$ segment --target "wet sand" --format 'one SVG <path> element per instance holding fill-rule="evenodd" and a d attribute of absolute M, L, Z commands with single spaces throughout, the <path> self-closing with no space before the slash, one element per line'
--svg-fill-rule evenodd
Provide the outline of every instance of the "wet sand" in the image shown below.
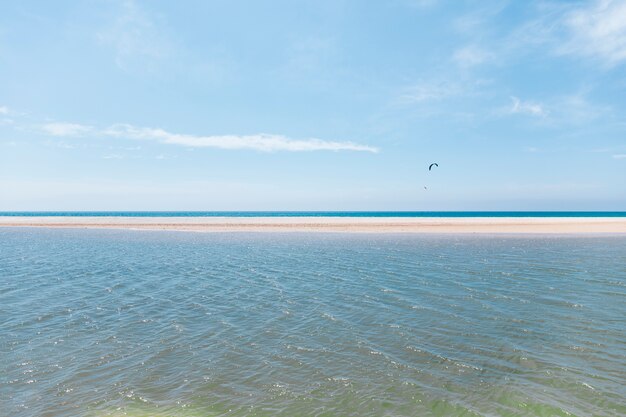
<path fill-rule="evenodd" d="M 347 217 L 43 217 L 8 217 L 0 217 L 0 227 L 26 227 L 161 230 L 205 232 L 348 232 L 387 233 L 470 233 L 495 234 L 499 233 L 580 234 L 611 234 L 626 233 L 626 217 L 610 218 L 533 217 L 525 218 L 455 218 Z"/>

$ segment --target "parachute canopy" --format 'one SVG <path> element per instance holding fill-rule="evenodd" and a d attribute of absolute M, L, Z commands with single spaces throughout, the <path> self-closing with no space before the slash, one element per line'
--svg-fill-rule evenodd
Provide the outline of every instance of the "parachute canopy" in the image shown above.
<path fill-rule="evenodd" d="M 432 163 L 431 165 L 430 163 L 429 169 L 428 167 L 429 171 L 431 171 L 432 167 L 434 166 L 438 167 L 438 164 L 436 163 Z"/>

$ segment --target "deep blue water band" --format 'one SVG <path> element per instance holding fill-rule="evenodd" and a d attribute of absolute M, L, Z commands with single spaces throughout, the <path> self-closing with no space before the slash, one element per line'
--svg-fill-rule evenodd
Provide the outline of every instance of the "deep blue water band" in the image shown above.
<path fill-rule="evenodd" d="M 0 216 L 11 217 L 21 216 L 32 217 L 41 216 L 64 217 L 197 217 L 393 217 L 422 218 L 453 217 L 457 218 L 474 217 L 542 217 L 546 218 L 557 217 L 626 217 L 626 211 L 26 211 L 22 212 L 11 211 L 9 212 L 0 212 Z"/>

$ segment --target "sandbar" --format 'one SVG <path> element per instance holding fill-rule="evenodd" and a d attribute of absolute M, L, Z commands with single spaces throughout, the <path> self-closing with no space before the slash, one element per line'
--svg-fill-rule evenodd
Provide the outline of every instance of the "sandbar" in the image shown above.
<path fill-rule="evenodd" d="M 626 217 L 468 217 L 464 218 L 452 217 L 422 218 L 392 217 L 131 217 L 25 216 L 0 216 L 0 227 L 25 227 L 159 230 L 206 232 L 339 232 L 390 233 L 503 234 L 626 234 Z"/>

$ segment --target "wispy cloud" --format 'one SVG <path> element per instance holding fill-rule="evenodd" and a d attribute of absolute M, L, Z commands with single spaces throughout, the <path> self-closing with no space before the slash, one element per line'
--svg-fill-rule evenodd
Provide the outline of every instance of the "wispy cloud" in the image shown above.
<path fill-rule="evenodd" d="M 521 50 L 533 51 L 541 51 L 557 55 L 566 55 L 587 57 L 610 67 L 626 61 L 626 0 L 596 0 L 588 2 L 564 2 L 540 3 L 534 6 L 536 13 L 534 18 L 528 20 L 521 25 L 515 28 L 500 42 L 494 41 L 501 51 L 506 52 L 513 57 L 521 56 Z"/>
<path fill-rule="evenodd" d="M 626 0 L 551 1 L 529 2 L 514 2 L 503 0 L 479 9 L 480 13 L 473 12 L 459 18 L 453 22 L 453 27 L 470 40 L 470 46 L 459 47 L 453 54 L 453 59 L 459 65 L 469 67 L 496 59 L 505 65 L 522 62 L 528 54 L 560 56 L 585 57 L 595 63 L 610 68 L 626 62 Z M 514 3 L 516 7 L 522 7 L 527 18 L 510 25 L 499 25 L 498 15 Z"/>
<path fill-rule="evenodd" d="M 509 106 L 508 112 L 512 114 L 526 114 L 534 116 L 546 116 L 547 112 L 541 104 L 529 101 L 523 101 L 518 98 L 519 97 L 511 96 L 512 103 L 510 107 Z"/>
<path fill-rule="evenodd" d="M 109 136 L 142 140 L 150 140 L 162 143 L 195 148 L 214 148 L 230 150 L 254 150 L 267 152 L 280 151 L 289 151 L 293 152 L 306 151 L 353 151 L 378 152 L 377 148 L 350 142 L 329 141 L 315 138 L 305 139 L 293 139 L 281 135 L 267 134 L 241 135 L 219 135 L 203 136 L 171 133 L 162 129 L 138 127 L 123 124 L 113 126 L 104 130 L 102 133 Z"/>
<path fill-rule="evenodd" d="M 587 98 L 585 93 L 574 94 L 556 97 L 549 102 L 549 120 L 562 124 L 581 125 L 602 118 L 609 121 L 612 117 L 613 111 L 610 106 L 594 103 Z"/>
<path fill-rule="evenodd" d="M 564 44 L 559 51 L 570 54 L 579 54 L 597 57 L 612 65 L 626 60 L 626 0 L 596 0 L 593 5 L 574 10 L 565 16 L 565 25 L 570 31 L 572 35 L 571 39 Z"/>
<path fill-rule="evenodd" d="M 125 157 L 124 155 L 120 154 L 107 154 L 102 157 L 103 159 L 116 160 L 124 159 Z"/>
<path fill-rule="evenodd" d="M 0 114 L 5 115 L 6 115 L 10 112 L 9 111 L 8 107 L 4 106 L 0 106 Z"/>
<path fill-rule="evenodd" d="M 439 0 L 407 0 L 407 4 L 412 7 L 425 8 L 427 8 L 435 6 L 441 1 Z"/>
<path fill-rule="evenodd" d="M 441 82 L 420 82 L 409 87 L 401 94 L 398 101 L 404 104 L 416 103 L 432 101 L 438 101 L 443 99 L 461 94 L 463 90 L 461 86 L 448 82 L 443 81 Z"/>
<path fill-rule="evenodd" d="M 308 77 L 314 79 L 330 67 L 333 61 L 337 56 L 337 45 L 333 38 L 321 36 L 310 36 L 305 38 L 299 39 L 293 42 L 288 49 L 288 59 L 285 68 L 285 76 L 291 75 Z"/>
<path fill-rule="evenodd" d="M 494 54 L 475 45 L 469 45 L 455 51 L 453 55 L 453 59 L 460 67 L 465 68 L 473 67 L 489 61 L 493 60 Z"/>
<path fill-rule="evenodd" d="M 53 123 L 47 123 L 41 126 L 41 128 L 44 132 L 53 136 L 65 137 L 78 136 L 83 135 L 91 131 L 93 127 L 74 123 L 55 122 Z"/>
<path fill-rule="evenodd" d="M 32 132 L 60 138 L 111 137 L 125 139 L 151 141 L 165 144 L 182 146 L 190 149 L 197 148 L 212 148 L 228 150 L 253 150 L 265 152 L 283 151 L 294 152 L 319 151 L 353 151 L 377 153 L 379 149 L 373 146 L 361 144 L 350 141 L 327 140 L 316 138 L 295 139 L 283 135 L 262 133 L 243 135 L 234 134 L 220 135 L 201 135 L 174 133 L 160 128 L 139 127 L 128 124 L 116 124 L 105 127 L 92 126 L 73 122 L 48 122 L 44 123 L 30 123 L 14 126 L 18 130 L 27 130 Z M 133 151 L 142 150 L 141 146 L 125 146 L 124 150 Z M 54 144 L 66 146 L 65 142 L 55 140 Z M 74 146 L 77 142 L 70 144 Z"/>
<path fill-rule="evenodd" d="M 576 94 L 557 96 L 547 98 L 541 102 L 525 100 L 512 96 L 510 105 L 500 110 L 498 113 L 512 115 L 518 114 L 532 116 L 541 121 L 541 124 L 557 126 L 560 125 L 579 125 L 591 122 L 600 118 L 604 118 L 608 120 L 612 117 L 612 109 L 608 106 L 601 105 L 589 101 L 584 93 L 576 93 Z"/>
<path fill-rule="evenodd" d="M 157 24 L 157 20 L 143 9 L 133 0 L 127 0 L 122 3 L 122 8 L 111 25 L 96 35 L 101 44 L 112 47 L 115 55 L 115 62 L 119 68 L 126 70 L 135 68 L 139 65 L 145 66 L 167 57 L 171 52 L 171 43 L 163 34 Z"/>
<path fill-rule="evenodd" d="M 64 141 L 60 140 L 48 140 L 43 143 L 48 147 L 51 147 L 63 149 L 76 149 L 78 146 L 74 143 L 68 143 Z"/>
<path fill-rule="evenodd" d="M 616 154 L 612 155 L 613 158 L 616 159 L 626 159 L 626 154 Z"/>
<path fill-rule="evenodd" d="M 394 103 L 403 105 L 431 103 L 458 98 L 464 98 L 483 95 L 488 92 L 492 80 L 476 78 L 469 78 L 460 74 L 449 74 L 446 76 L 438 76 L 431 80 L 420 80 L 410 85 L 406 86 L 394 100 Z"/>

